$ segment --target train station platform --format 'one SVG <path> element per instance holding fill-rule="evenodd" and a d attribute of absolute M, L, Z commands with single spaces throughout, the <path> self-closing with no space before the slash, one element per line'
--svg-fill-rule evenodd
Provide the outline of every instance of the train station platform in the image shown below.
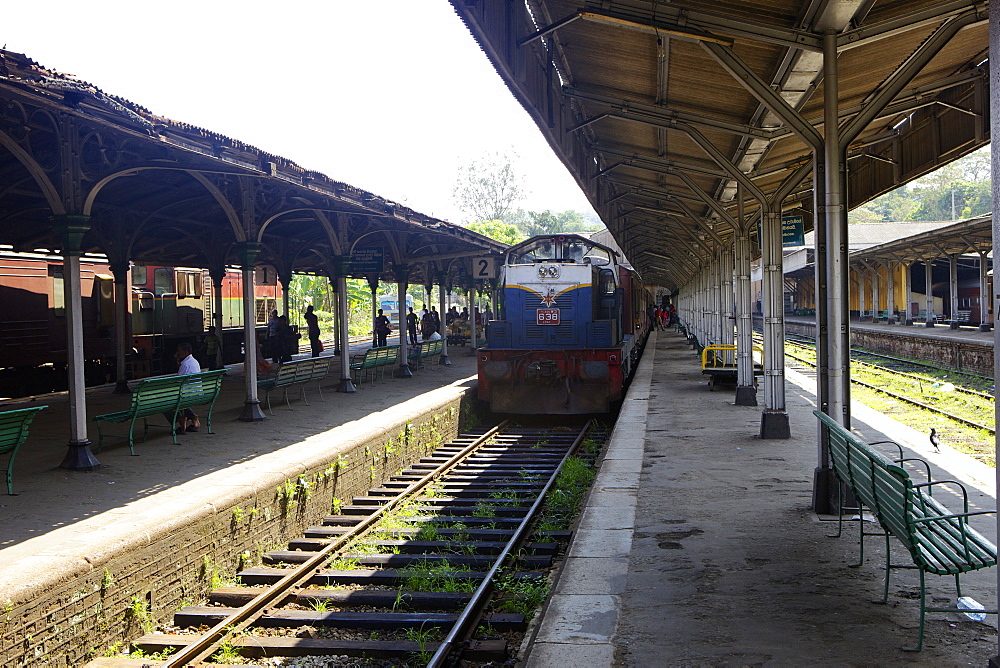
<path fill-rule="evenodd" d="M 812 478 L 817 459 L 814 381 L 789 370 L 787 405 L 793 438 L 786 440 L 759 439 L 760 408 L 733 405 L 733 392 L 710 392 L 695 354 L 679 334 L 654 332 L 627 398 L 552 597 L 536 626 L 526 665 L 539 668 L 556 665 L 621 666 L 770 665 L 984 665 L 997 651 L 996 617 L 982 624 L 958 615 L 929 613 L 924 648 L 918 656 L 898 649 L 915 643 L 919 618 L 917 573 L 894 571 L 888 606 L 871 604 L 882 592 L 884 540 L 868 538 L 864 566 L 850 569 L 858 550 L 856 528 L 850 527 L 840 539 L 829 537 L 837 523 L 823 521 L 810 510 Z M 862 406 L 853 406 L 854 426 L 870 441 L 891 438 L 907 446 L 908 454 L 929 460 L 936 479 L 949 478 L 965 482 L 973 509 L 995 509 L 995 471 L 945 446 L 934 454 L 925 436 Z M 963 592 L 990 608 L 996 606 L 997 574 L 993 568 L 962 576 Z M 928 576 L 929 597 L 955 602 L 954 579 Z M 972 522 L 983 535 L 996 536 L 994 517 Z M 898 560 L 905 556 L 897 543 L 893 550 Z"/>
<path fill-rule="evenodd" d="M 204 420 L 200 432 L 178 435 L 179 445 L 172 444 L 167 421 L 152 419 L 148 441 L 141 442 L 142 425 L 136 425 L 135 457 L 129 454 L 126 423 L 105 429 L 105 447 L 96 455 L 102 467 L 92 473 L 58 469 L 67 449 L 69 412 L 66 392 L 36 397 L 30 404 L 48 404 L 31 426 L 29 438 L 16 457 L 13 480 L 15 496 L 0 495 L 0 610 L 5 610 L 7 622 L 0 624 L 0 647 L 25 636 L 34 638 L 36 665 L 47 665 L 45 657 L 80 655 L 81 647 L 65 649 L 67 624 L 98 645 L 101 614 L 109 619 L 113 605 L 128 607 L 130 598 L 145 592 L 155 618 L 175 610 L 177 601 L 197 590 L 191 582 L 173 583 L 187 593 L 143 583 L 181 569 L 182 562 L 220 564 L 227 550 L 279 542 L 280 524 L 307 523 L 330 512 L 330 496 L 317 508 L 319 494 L 309 499 L 312 487 L 337 495 L 340 488 L 366 490 L 371 476 L 380 476 L 403 465 L 402 457 L 413 457 L 399 436 L 394 450 L 375 446 L 406 431 L 408 440 L 417 440 L 411 428 L 427 416 L 445 411 L 458 424 L 458 406 L 474 384 L 476 359 L 467 347 L 451 347 L 449 367 L 431 359 L 409 379 L 394 379 L 388 366 L 384 381 L 366 382 L 353 394 L 335 393 L 339 374 L 334 367 L 323 387 L 322 400 L 313 382 L 306 390 L 308 405 L 298 397 L 298 387 L 290 390 L 291 411 L 281 399 L 280 391 L 272 393 L 273 416 L 262 422 L 239 422 L 246 394 L 242 365 L 230 366 L 214 411 L 213 434 L 208 434 Z M 126 409 L 130 397 L 111 393 L 113 385 L 87 389 L 88 416 Z M 444 425 L 436 418 L 432 429 L 437 438 L 448 435 Z M 117 582 L 115 598 L 104 590 L 107 582 Z M 1 661 L 4 665 L 20 665 L 21 655 Z M 284 484 L 293 486 L 284 499 L 277 499 Z M 96 607 L 98 620 L 80 621 Z M 177 539 L 186 549 L 160 542 Z M 97 431 L 87 434 L 97 450 Z M 368 347 L 367 343 L 354 346 L 353 353 Z M 279 517 L 295 505 L 295 514 Z"/>
<path fill-rule="evenodd" d="M 873 323 L 869 321 L 862 321 L 852 320 L 850 324 L 852 330 L 931 339 L 960 342 L 969 344 L 986 346 L 992 348 L 994 333 L 990 331 L 985 332 L 979 331 L 978 327 L 968 326 L 961 326 L 957 329 L 952 329 L 947 325 L 938 324 L 933 327 L 925 327 L 923 322 L 917 322 L 912 325 Z M 794 325 L 815 328 L 815 318 L 804 316 L 786 316 L 784 318 L 786 325 Z"/>

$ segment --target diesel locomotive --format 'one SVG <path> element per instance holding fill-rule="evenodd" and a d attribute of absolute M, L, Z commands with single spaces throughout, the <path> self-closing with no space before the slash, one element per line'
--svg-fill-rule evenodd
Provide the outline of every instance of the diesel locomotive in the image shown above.
<path fill-rule="evenodd" d="M 478 351 L 478 397 L 488 403 L 494 412 L 524 414 L 573 414 L 606 413 L 621 400 L 649 331 L 646 309 L 651 299 L 636 272 L 619 263 L 616 251 L 577 234 L 537 236 L 509 248 L 501 272 L 497 319 L 487 323 L 487 345 Z"/>

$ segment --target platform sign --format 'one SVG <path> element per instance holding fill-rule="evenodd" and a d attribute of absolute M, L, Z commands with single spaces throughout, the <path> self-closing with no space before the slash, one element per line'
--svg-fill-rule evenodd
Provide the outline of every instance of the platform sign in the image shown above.
<path fill-rule="evenodd" d="M 384 270 L 384 254 L 382 248 L 359 248 L 353 250 L 351 254 L 350 269 L 350 273 L 355 275 L 360 274 L 381 274 Z"/>
<path fill-rule="evenodd" d="M 536 325 L 560 325 L 560 308 L 540 308 L 536 310 Z"/>
<path fill-rule="evenodd" d="M 484 256 L 482 257 L 476 257 L 472 259 L 472 267 L 473 265 L 472 277 L 476 280 L 487 280 L 497 278 L 496 265 L 496 258 L 492 256 Z"/>
<path fill-rule="evenodd" d="M 803 216 L 787 216 L 781 218 L 782 224 L 782 246 L 786 247 L 801 246 L 805 244 L 804 237 L 804 220 Z M 758 221 L 757 227 L 758 237 L 758 246 L 763 238 L 761 225 Z"/>

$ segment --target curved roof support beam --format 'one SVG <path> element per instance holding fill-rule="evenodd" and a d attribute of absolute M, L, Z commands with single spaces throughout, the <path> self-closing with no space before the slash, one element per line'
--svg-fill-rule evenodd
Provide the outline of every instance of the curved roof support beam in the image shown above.
<path fill-rule="evenodd" d="M 67 213 L 57 190 L 43 169 L 38 164 L 14 139 L 4 132 L 0 132 L 0 145 L 7 149 L 22 165 L 31 176 L 43 195 L 53 215 L 63 215 Z"/>
<path fill-rule="evenodd" d="M 237 242 L 243 242 L 247 241 L 246 234 L 244 230 L 239 217 L 232 205 L 222 192 L 202 174 L 199 172 L 188 170 L 182 170 L 189 174 L 197 181 L 203 185 L 216 201 L 222 209 L 229 223 Z"/>
<path fill-rule="evenodd" d="M 685 173 L 678 171 L 671 173 L 681 180 L 696 196 L 699 199 L 714 212 L 719 215 L 722 220 L 728 224 L 735 230 L 740 230 L 740 222 L 733 218 L 726 209 L 721 204 L 702 189 Z"/>

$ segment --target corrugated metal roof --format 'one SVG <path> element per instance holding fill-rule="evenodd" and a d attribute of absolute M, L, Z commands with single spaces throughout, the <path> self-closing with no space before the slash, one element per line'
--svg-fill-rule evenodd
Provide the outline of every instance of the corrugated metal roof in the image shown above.
<path fill-rule="evenodd" d="M 804 215 L 810 228 L 813 220 L 812 149 L 787 118 L 774 112 L 786 104 L 801 116 L 800 132 L 822 134 L 824 83 L 821 45 L 825 29 L 837 33 L 839 76 L 838 108 L 841 127 L 863 126 L 848 149 L 849 206 L 855 206 L 985 144 L 989 140 L 987 80 L 987 7 L 964 0 L 732 0 L 652 2 L 645 0 L 452 0 L 453 6 L 586 193 L 622 248 L 649 282 L 682 285 L 699 264 L 687 258 L 712 252 L 697 236 L 706 224 L 725 240 L 733 235 L 726 218 L 737 216 L 735 178 L 719 160 L 734 166 L 769 198 L 789 183 L 784 208 Z M 932 56 L 911 76 L 893 78 L 924 52 Z M 757 206 L 748 196 L 747 217 L 754 217 Z M 881 100 L 878 92 L 899 89 L 891 99 Z M 859 121 L 873 103 L 887 103 Z"/>

